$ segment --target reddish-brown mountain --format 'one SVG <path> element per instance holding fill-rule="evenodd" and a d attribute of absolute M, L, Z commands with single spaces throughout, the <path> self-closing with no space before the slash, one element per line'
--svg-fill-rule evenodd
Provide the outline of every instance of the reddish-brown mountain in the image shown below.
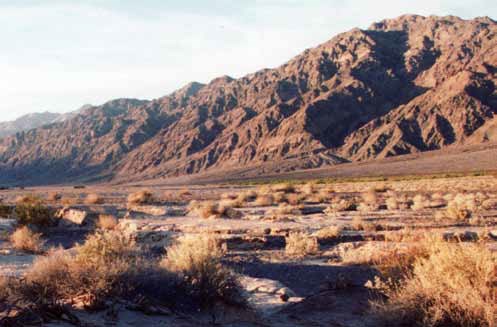
<path fill-rule="evenodd" d="M 273 161 L 274 172 L 392 156 L 408 153 L 438 149 L 452 145 L 473 144 L 497 140 L 497 23 L 489 18 L 465 20 L 455 17 L 427 17 L 407 15 L 373 24 L 368 30 L 353 29 L 301 54 L 277 69 L 265 69 L 236 80 L 226 76 L 215 79 L 207 85 L 192 83 L 168 96 L 151 101 L 121 99 L 88 109 L 71 120 L 43 127 L 0 140 L 0 182 L 38 182 L 109 178 L 127 180 L 172 176 L 221 169 L 237 168 Z"/>

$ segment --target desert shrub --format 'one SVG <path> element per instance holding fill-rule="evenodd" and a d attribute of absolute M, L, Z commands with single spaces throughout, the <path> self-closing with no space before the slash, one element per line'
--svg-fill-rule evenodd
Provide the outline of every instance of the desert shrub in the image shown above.
<path fill-rule="evenodd" d="M 306 196 L 303 194 L 299 194 L 293 193 L 295 194 L 287 194 L 286 197 L 286 202 L 291 205 L 298 205 L 305 201 Z"/>
<path fill-rule="evenodd" d="M 30 199 L 26 201 L 21 201 L 16 205 L 14 210 L 14 214 L 19 225 L 33 225 L 43 227 L 49 226 L 53 222 L 51 210 L 46 206 L 38 199 Z"/>
<path fill-rule="evenodd" d="M 248 190 L 240 193 L 237 196 L 237 200 L 241 202 L 242 203 L 250 202 L 255 200 L 257 196 L 257 194 L 256 192 L 252 190 Z"/>
<path fill-rule="evenodd" d="M 142 190 L 137 192 L 129 194 L 127 199 L 128 205 L 135 205 L 152 204 L 157 201 L 156 200 L 152 192 L 148 190 Z"/>
<path fill-rule="evenodd" d="M 428 198 L 428 197 L 422 194 L 417 194 L 413 199 L 413 204 L 411 207 L 412 210 L 421 210 L 429 207 L 430 206 L 430 202 Z"/>
<path fill-rule="evenodd" d="M 33 204 L 42 203 L 42 202 L 41 198 L 33 194 L 29 194 L 25 195 L 17 196 L 15 200 L 16 205 L 29 205 Z"/>
<path fill-rule="evenodd" d="M 132 238 L 117 232 L 99 232 L 88 237 L 82 245 L 77 245 L 75 249 L 76 255 L 72 258 L 70 268 L 71 282 L 74 288 L 73 293 L 82 292 L 86 295 L 87 305 L 91 307 L 98 306 L 107 298 L 111 296 L 118 296 L 130 291 L 129 279 L 132 275 L 137 274 L 143 265 L 135 242 Z"/>
<path fill-rule="evenodd" d="M 186 235 L 178 239 L 178 243 L 167 249 L 167 256 L 161 261 L 161 266 L 168 270 L 179 274 L 182 281 L 181 286 L 190 297 L 201 303 L 202 306 L 209 306 L 213 304 L 217 301 L 221 301 L 229 303 L 242 303 L 242 298 L 237 281 L 233 273 L 229 270 L 222 266 L 221 261 L 226 251 L 216 237 L 209 235 Z"/>
<path fill-rule="evenodd" d="M 319 246 L 316 238 L 308 235 L 304 233 L 300 233 L 290 233 L 288 237 L 285 238 L 286 242 L 285 253 L 290 256 L 301 257 L 312 254 L 316 254 L 319 250 Z"/>
<path fill-rule="evenodd" d="M 64 196 L 61 200 L 61 204 L 67 207 L 70 206 L 77 204 L 78 200 L 75 196 L 70 197 L 66 197 Z"/>
<path fill-rule="evenodd" d="M 295 191 L 295 188 L 292 184 L 288 183 L 282 183 L 274 185 L 271 188 L 273 192 L 292 193 L 296 192 Z"/>
<path fill-rule="evenodd" d="M 219 218 L 223 217 L 235 219 L 241 217 L 241 213 L 233 208 L 231 205 L 232 200 L 224 200 L 218 203 L 210 201 L 200 202 L 195 201 L 190 203 L 189 209 L 193 212 L 200 217 L 205 219 L 212 218 Z"/>
<path fill-rule="evenodd" d="M 345 211 L 353 211 L 357 210 L 357 206 L 355 202 L 351 199 L 339 199 L 338 201 L 332 202 L 330 206 L 326 208 L 325 212 L 328 213 L 338 212 Z"/>
<path fill-rule="evenodd" d="M 370 189 L 362 194 L 362 198 L 365 204 L 376 204 L 378 201 L 378 197 L 375 190 L 374 189 Z"/>
<path fill-rule="evenodd" d="M 351 225 L 352 229 L 358 231 L 373 232 L 377 231 L 381 229 L 381 226 L 375 224 L 371 222 L 365 220 L 361 217 L 360 216 L 356 216 L 351 220 Z"/>
<path fill-rule="evenodd" d="M 485 210 L 490 210 L 497 209 L 497 199 L 487 199 L 483 201 L 482 200 L 481 208 Z"/>
<path fill-rule="evenodd" d="M 26 302 L 35 301 L 35 305 L 61 304 L 76 297 L 88 307 L 97 308 L 109 297 L 123 295 L 133 287 L 129 282 L 130 276 L 137 272 L 143 265 L 138 263 L 137 249 L 133 241 L 126 237 L 116 233 L 98 233 L 88 237 L 84 243 L 76 247 L 74 253 L 70 253 L 61 249 L 51 250 L 47 256 L 37 258 L 24 275 L 23 279 L 13 286 Z"/>
<path fill-rule="evenodd" d="M 398 325 L 439 326 L 495 326 L 497 321 L 497 257 L 484 244 L 452 243 L 437 241 L 424 244 L 425 253 L 415 256 L 409 269 L 405 270 L 400 279 L 376 280 L 375 287 L 381 290 L 386 297 L 386 301 L 376 301 L 374 305 L 375 311 L 383 318 Z"/>
<path fill-rule="evenodd" d="M 59 193 L 55 192 L 50 192 L 47 197 L 47 200 L 50 201 L 55 202 L 61 200 L 62 196 Z"/>
<path fill-rule="evenodd" d="M 445 211 L 437 212 L 437 215 L 435 216 L 436 220 L 446 220 L 453 221 L 457 223 L 468 223 L 470 218 L 472 217 L 472 211 L 470 210 L 462 204 L 457 202 L 451 201 L 448 205 Z"/>
<path fill-rule="evenodd" d="M 12 207 L 8 205 L 6 205 L 0 202 L 0 217 L 5 218 L 9 218 L 12 213 Z"/>
<path fill-rule="evenodd" d="M 368 203 L 362 202 L 364 203 L 360 203 L 357 207 L 357 210 L 363 212 L 370 212 L 379 210 L 380 207 L 378 203 Z"/>
<path fill-rule="evenodd" d="M 106 230 L 110 230 L 115 229 L 119 222 L 117 218 L 115 216 L 111 215 L 99 215 L 99 218 L 97 222 L 97 226 L 102 229 Z"/>
<path fill-rule="evenodd" d="M 85 204 L 92 205 L 98 204 L 102 204 L 104 203 L 104 199 L 99 195 L 95 193 L 90 193 L 92 194 L 88 194 L 85 199 Z"/>
<path fill-rule="evenodd" d="M 275 203 L 280 203 L 287 202 L 287 194 L 283 192 L 277 192 L 273 194 L 273 198 Z"/>
<path fill-rule="evenodd" d="M 33 232 L 28 227 L 24 226 L 15 231 L 10 237 L 10 240 L 14 248 L 18 250 L 36 254 L 43 252 L 44 242 L 42 241 L 41 234 Z"/>
<path fill-rule="evenodd" d="M 329 226 L 320 229 L 313 234 L 316 237 L 322 239 L 331 239 L 335 238 L 340 237 L 343 231 L 343 228 L 339 226 Z"/>
<path fill-rule="evenodd" d="M 216 243 L 210 241 L 182 242 L 168 251 L 168 258 L 163 260 L 161 264 L 153 259 L 145 258 L 133 239 L 116 232 L 99 232 L 87 238 L 85 242 L 71 251 L 52 249 L 46 256 L 38 257 L 22 278 L 12 278 L 8 280 L 1 280 L 0 301 L 18 306 L 22 305 L 32 312 L 44 311 L 49 305 L 65 305 L 77 302 L 83 304 L 86 309 L 96 309 L 103 308 L 106 301 L 124 299 L 137 302 L 141 305 L 148 303 L 158 303 L 173 307 L 187 303 L 190 308 L 200 308 L 209 306 L 220 300 L 243 302 L 237 281 L 233 274 L 221 266 L 220 261 L 224 250 Z"/>
<path fill-rule="evenodd" d="M 297 215 L 301 214 L 301 212 L 300 207 L 292 205 L 285 203 L 280 203 L 277 208 L 270 210 L 269 214 L 274 215 Z"/>
<path fill-rule="evenodd" d="M 219 206 L 229 208 L 239 208 L 243 207 L 243 202 L 239 201 L 236 197 L 233 199 L 226 199 L 222 200 L 219 202 Z"/>
<path fill-rule="evenodd" d="M 258 195 L 255 201 L 255 205 L 258 206 L 270 206 L 274 204 L 274 197 L 270 194 L 258 194 Z"/>
<path fill-rule="evenodd" d="M 398 210 L 400 206 L 399 207 L 399 202 L 398 202 L 396 197 L 394 196 L 393 196 L 386 199 L 385 203 L 387 207 L 387 209 L 392 210 Z"/>
<path fill-rule="evenodd" d="M 308 195 L 313 195 L 317 190 L 316 184 L 312 182 L 308 182 L 310 183 L 307 183 L 302 186 L 301 186 L 300 190 L 303 194 Z"/>
<path fill-rule="evenodd" d="M 343 263 L 347 264 L 366 265 L 373 265 L 380 272 L 384 279 L 396 280 L 400 281 L 406 273 L 411 269 L 414 262 L 417 258 L 426 255 L 426 249 L 424 244 L 418 243 L 409 243 L 405 244 L 399 243 L 395 244 L 386 242 L 365 242 L 354 247 L 352 243 L 350 248 L 347 249 L 340 254 Z"/>

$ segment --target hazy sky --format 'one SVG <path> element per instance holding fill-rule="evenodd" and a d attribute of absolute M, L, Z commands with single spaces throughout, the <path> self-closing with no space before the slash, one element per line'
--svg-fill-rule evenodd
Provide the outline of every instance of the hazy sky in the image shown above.
<path fill-rule="evenodd" d="M 263 68 L 278 66 L 305 49 L 326 41 L 336 34 L 355 27 L 365 28 L 375 21 L 398 16 L 405 13 L 448 15 L 457 15 L 467 19 L 482 15 L 497 19 L 497 0 L 395 0 L 390 1 L 352 0 L 179 0 L 103 0 L 99 1 L 55 0 L 0 0 L 0 121 L 9 120 L 26 113 L 49 110 L 60 112 L 74 110 L 86 103 L 99 104 L 117 97 L 155 98 L 165 95 L 193 80 L 206 82 L 220 75 L 239 77 Z"/>

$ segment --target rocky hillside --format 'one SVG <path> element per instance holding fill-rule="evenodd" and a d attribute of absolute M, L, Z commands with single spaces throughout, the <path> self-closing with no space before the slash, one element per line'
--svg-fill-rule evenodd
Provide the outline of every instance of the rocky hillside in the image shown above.
<path fill-rule="evenodd" d="M 27 114 L 20 117 L 12 121 L 0 122 L 0 138 L 16 134 L 16 133 L 26 131 L 47 125 L 55 123 L 62 122 L 68 120 L 72 118 L 83 111 L 91 107 L 91 105 L 86 105 L 75 111 L 67 113 L 61 113 L 43 112 Z"/>
<path fill-rule="evenodd" d="M 50 124 L 56 121 L 60 118 L 61 114 L 47 112 L 38 113 L 28 114 L 21 117 L 13 121 L 4 122 L 0 122 L 0 137 L 3 137 L 16 134 L 18 132 L 25 131 L 39 127 L 45 125 Z"/>
<path fill-rule="evenodd" d="M 262 70 L 239 79 L 223 76 L 206 84 L 192 83 L 168 96 L 151 101 L 120 99 L 87 110 L 70 120 L 11 136 L 0 141 L 0 182 L 27 181 L 38 182 L 107 178 L 126 180 L 162 177 L 270 163 L 274 172 L 380 158 L 465 144 L 473 144 L 497 140 L 497 23 L 488 18 L 465 20 L 455 17 L 427 17 L 407 15 L 373 24 L 368 30 L 353 29 L 301 54 L 278 68 Z"/>

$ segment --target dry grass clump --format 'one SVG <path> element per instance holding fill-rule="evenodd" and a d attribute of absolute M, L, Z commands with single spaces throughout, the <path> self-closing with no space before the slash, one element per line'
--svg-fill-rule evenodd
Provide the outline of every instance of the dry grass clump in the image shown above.
<path fill-rule="evenodd" d="M 280 203 L 278 207 L 269 211 L 270 214 L 278 216 L 279 215 L 297 215 L 301 214 L 301 206 L 291 205 L 287 203 Z"/>
<path fill-rule="evenodd" d="M 108 215 L 104 214 L 105 215 L 99 215 L 99 217 L 97 223 L 97 227 L 101 229 L 108 230 L 112 230 L 116 228 L 119 222 L 117 218 L 116 217 L 112 215 Z"/>
<path fill-rule="evenodd" d="M 454 199 L 450 200 L 445 211 L 436 213 L 436 220 L 446 220 L 453 221 L 459 223 L 468 223 L 470 218 L 472 217 L 473 211 L 476 207 L 476 205 L 473 198 L 469 197 L 469 198 L 459 193 Z"/>
<path fill-rule="evenodd" d="M 85 307 L 94 308 L 100 307 L 107 298 L 121 294 L 129 290 L 131 286 L 126 284 L 131 275 L 140 269 L 137 260 L 137 249 L 133 240 L 116 232 L 95 234 L 88 237 L 84 244 L 77 246 L 73 254 L 63 250 L 53 250 L 45 257 L 37 258 L 30 269 L 26 272 L 24 281 L 20 285 L 21 291 L 24 295 L 47 304 L 63 303 L 68 300 L 73 301 L 77 298 Z"/>
<path fill-rule="evenodd" d="M 411 244 L 395 244 L 383 242 L 365 242 L 355 245 L 351 244 L 350 248 L 344 250 L 340 255 L 342 262 L 347 264 L 366 265 L 373 265 L 385 276 L 389 276 L 386 278 L 399 278 L 405 270 L 411 267 L 416 258 L 424 254 L 424 248 L 420 246 Z"/>
<path fill-rule="evenodd" d="M 481 208 L 485 210 L 493 210 L 497 209 L 497 199 L 493 198 L 491 198 L 489 199 L 483 200 L 481 204 Z"/>
<path fill-rule="evenodd" d="M 127 199 L 128 205 L 137 205 L 152 204 L 156 202 L 156 200 L 153 194 L 150 190 L 142 190 L 137 192 L 129 194 Z"/>
<path fill-rule="evenodd" d="M 339 226 L 329 226 L 320 229 L 313 234 L 316 237 L 320 239 L 332 239 L 340 237 L 343 231 L 343 228 Z"/>
<path fill-rule="evenodd" d="M 362 194 L 362 198 L 365 204 L 377 204 L 378 202 L 378 197 L 376 192 L 374 189 L 370 189 Z"/>
<path fill-rule="evenodd" d="M 191 201 L 189 206 L 189 210 L 194 213 L 198 216 L 205 219 L 212 219 L 225 217 L 235 219 L 241 217 L 241 213 L 233 208 L 231 200 L 225 200 L 217 203 L 211 201 L 199 202 L 195 201 Z"/>
<path fill-rule="evenodd" d="M 244 203 L 251 202 L 255 200 L 257 196 L 257 193 L 253 190 L 249 190 L 241 192 L 237 195 L 237 199 L 240 203 Z"/>
<path fill-rule="evenodd" d="M 95 193 L 92 193 L 87 195 L 84 202 L 86 203 L 84 204 L 91 205 L 102 204 L 104 203 L 104 199 L 99 195 Z"/>
<path fill-rule="evenodd" d="M 238 284 L 232 272 L 222 266 L 221 261 L 226 252 L 219 239 L 211 235 L 186 235 L 178 239 L 177 244 L 167 249 L 167 255 L 161 262 L 161 266 L 168 270 L 179 274 L 182 281 L 181 285 L 188 295 L 205 305 L 213 304 L 217 301 L 221 300 L 225 302 L 236 303 L 242 302 Z"/>
<path fill-rule="evenodd" d="M 304 233 L 297 232 L 295 233 L 290 233 L 288 237 L 284 240 L 286 241 L 285 253 L 290 256 L 299 257 L 303 257 L 307 255 L 315 254 L 319 251 L 319 247 L 318 242 L 316 237 L 310 236 Z"/>
<path fill-rule="evenodd" d="M 338 201 L 334 202 L 333 201 L 329 207 L 325 209 L 325 213 L 329 213 L 345 211 L 353 211 L 357 210 L 357 206 L 354 200 L 350 199 L 339 199 Z"/>
<path fill-rule="evenodd" d="M 304 184 L 300 189 L 301 193 L 302 193 L 308 196 L 315 194 L 317 191 L 317 187 L 315 183 L 311 182 Z"/>
<path fill-rule="evenodd" d="M 436 326 L 494 326 L 497 322 L 497 256 L 488 249 L 484 244 L 476 243 L 452 243 L 430 240 L 430 242 L 421 242 L 424 252 L 420 255 L 415 255 L 412 263 L 403 272 L 402 277 L 395 279 L 387 278 L 382 281 L 377 279 L 374 286 L 383 292 L 387 300 L 374 302 L 375 311 L 383 318 L 397 325 Z"/>
<path fill-rule="evenodd" d="M 354 230 L 358 231 L 373 232 L 377 231 L 381 229 L 381 226 L 375 224 L 371 222 L 369 222 L 365 220 L 361 217 L 360 216 L 356 216 L 352 219 L 351 224 L 351 228 Z"/>
<path fill-rule="evenodd" d="M 38 254 L 43 252 L 44 242 L 40 233 L 36 233 L 27 227 L 23 226 L 15 231 L 10 237 L 9 239 L 15 249 L 26 252 L 31 253 Z"/>
<path fill-rule="evenodd" d="M 274 196 L 270 194 L 258 194 L 256 199 L 255 200 L 254 204 L 257 206 L 270 206 L 274 204 Z"/>
<path fill-rule="evenodd" d="M 413 203 L 411 207 L 412 210 L 422 210 L 427 208 L 430 207 L 430 202 L 427 196 L 423 194 L 417 194 L 413 199 Z"/>
<path fill-rule="evenodd" d="M 299 194 L 295 193 L 294 194 L 290 194 L 286 195 L 286 202 L 291 205 L 298 205 L 304 202 L 306 198 L 307 197 L 303 194 Z"/>
<path fill-rule="evenodd" d="M 400 206 L 398 201 L 396 197 L 390 197 L 386 199 L 385 203 L 387 207 L 388 210 L 396 210 L 400 209 Z"/>

